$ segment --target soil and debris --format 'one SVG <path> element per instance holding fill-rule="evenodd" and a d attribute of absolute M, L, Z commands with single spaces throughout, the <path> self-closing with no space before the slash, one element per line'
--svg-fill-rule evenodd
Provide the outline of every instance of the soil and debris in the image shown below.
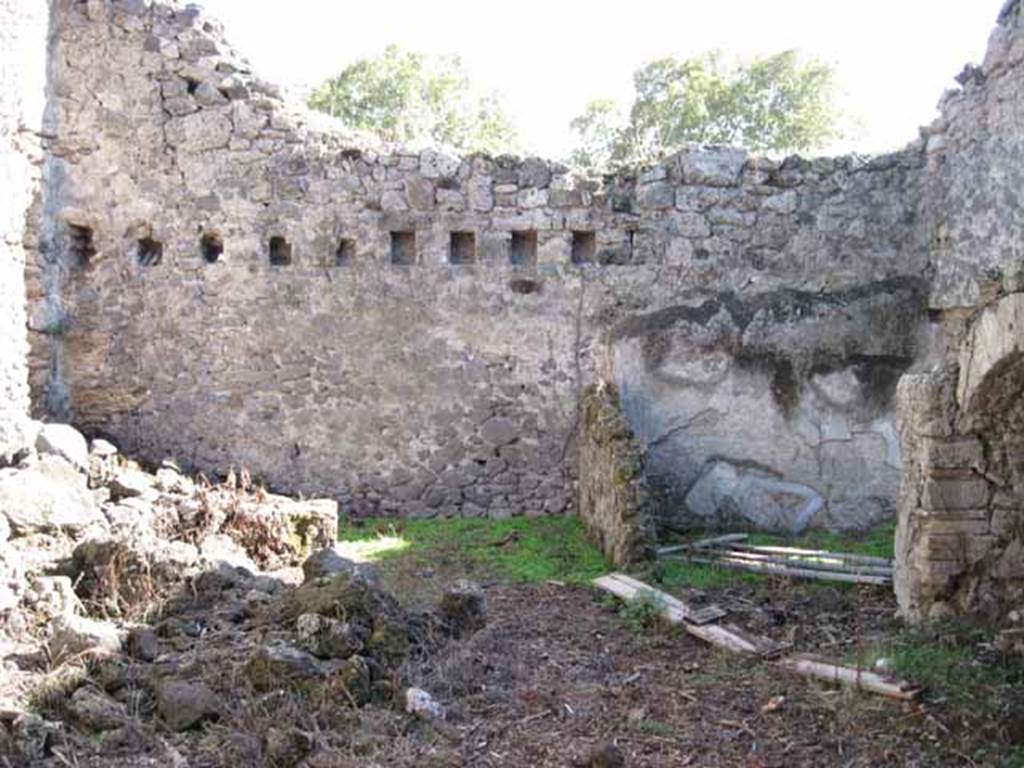
<path fill-rule="evenodd" d="M 659 565 L 640 575 L 695 606 L 718 604 L 738 624 L 794 648 L 911 674 L 927 687 L 920 702 L 903 703 L 806 681 L 769 664 L 716 651 L 677 629 L 659 624 L 650 606 L 618 604 L 587 585 L 591 554 L 566 525 L 558 551 L 569 579 L 551 580 L 534 553 L 535 539 L 552 539 L 543 520 L 489 525 L 479 520 L 475 542 L 456 541 L 467 525 L 436 521 L 434 552 L 400 550 L 373 566 L 350 557 L 359 548 L 333 544 L 337 531 L 331 502 L 291 501 L 265 493 L 241 473 L 216 484 L 189 479 L 169 465 L 148 473 L 99 440 L 89 449 L 66 433 L 41 441 L 19 468 L 0 470 L 0 519 L 10 498 L 43 501 L 23 507 L 0 542 L 0 767 L 251 766 L 310 768 L 559 766 L 600 767 L 1009 766 L 1024 764 L 1024 671 L 1011 628 L 1000 642 L 968 626 L 950 625 L 912 636 L 895 622 L 893 597 L 885 589 L 718 575 L 700 588 L 669 578 Z M 532 559 L 519 582 L 478 566 L 519 552 Z M 423 527 L 395 525 L 379 535 L 407 542 Z"/>

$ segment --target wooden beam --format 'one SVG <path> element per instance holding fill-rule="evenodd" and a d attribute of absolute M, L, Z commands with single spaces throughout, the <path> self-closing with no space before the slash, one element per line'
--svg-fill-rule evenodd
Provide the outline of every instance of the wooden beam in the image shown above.
<path fill-rule="evenodd" d="M 701 625 L 709 623 L 725 616 L 727 612 L 716 605 L 695 609 L 672 595 L 653 588 L 638 580 L 621 573 L 612 573 L 595 580 L 596 585 L 626 601 L 648 597 L 663 607 L 662 616 L 672 624 L 688 623 Z"/>
<path fill-rule="evenodd" d="M 596 586 L 628 602 L 648 598 L 663 606 L 661 616 L 670 623 L 681 626 L 688 633 L 711 644 L 733 652 L 766 655 L 777 653 L 781 646 L 773 641 L 749 634 L 735 627 L 713 624 L 694 624 L 687 616 L 696 613 L 675 597 L 623 574 L 613 573 L 594 580 Z M 716 606 L 712 606 L 719 616 L 724 616 L 725 612 Z"/>
<path fill-rule="evenodd" d="M 748 655 L 768 655 L 780 652 L 783 646 L 769 639 L 750 634 L 736 626 L 714 624 L 696 625 L 686 619 L 689 608 L 676 598 L 624 574 L 612 573 L 594 580 L 595 585 L 628 602 L 646 597 L 659 601 L 663 607 L 662 616 L 671 623 L 682 626 L 686 632 L 710 644 L 736 653 Z M 870 671 L 839 665 L 807 655 L 795 655 L 782 658 L 775 662 L 782 668 L 803 676 L 848 686 L 902 700 L 913 700 L 920 694 L 920 688 L 903 681 L 892 680 Z"/>
<path fill-rule="evenodd" d="M 777 665 L 800 675 L 876 693 L 896 699 L 907 701 L 915 699 L 920 693 L 920 688 L 906 682 L 889 679 L 871 671 L 838 665 L 808 656 L 795 655 L 778 660 Z"/>

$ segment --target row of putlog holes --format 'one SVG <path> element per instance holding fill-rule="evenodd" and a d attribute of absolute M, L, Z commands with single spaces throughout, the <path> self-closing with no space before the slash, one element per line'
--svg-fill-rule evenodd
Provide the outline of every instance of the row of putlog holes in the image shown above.
<path fill-rule="evenodd" d="M 538 243 L 536 231 L 515 231 L 510 234 L 509 261 L 514 265 L 532 266 L 536 264 Z M 92 228 L 72 224 L 69 228 L 69 249 L 73 263 L 81 267 L 87 266 L 96 254 Z M 467 265 L 477 263 L 478 257 L 475 232 L 455 231 L 450 233 L 449 262 L 454 265 Z M 417 264 L 416 231 L 391 231 L 390 236 L 390 257 L 393 264 L 407 266 Z M 573 231 L 572 236 L 571 259 L 574 264 L 593 263 L 596 255 L 596 234 L 591 231 Z M 136 254 L 140 266 L 151 267 L 161 264 L 163 257 L 163 243 L 147 236 L 137 240 Z M 272 236 L 268 242 L 269 263 L 274 266 L 287 266 L 293 263 L 293 248 L 283 236 Z M 211 264 L 218 262 L 226 249 L 220 233 L 211 231 L 203 234 L 200 240 L 200 252 L 205 262 Z M 349 238 L 340 238 L 333 256 L 334 266 L 348 266 L 356 259 L 356 242 Z"/>

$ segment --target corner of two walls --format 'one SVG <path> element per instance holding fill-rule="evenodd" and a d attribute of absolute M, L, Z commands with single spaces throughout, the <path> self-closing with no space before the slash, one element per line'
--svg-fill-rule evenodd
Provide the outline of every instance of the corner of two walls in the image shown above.
<path fill-rule="evenodd" d="M 927 306 L 941 305 L 941 286 L 925 299 L 931 269 L 943 277 L 952 242 L 983 242 L 958 211 L 949 170 L 973 151 L 954 119 L 905 151 L 881 157 L 770 161 L 732 150 L 688 149 L 652 168 L 600 184 L 574 181 L 564 169 L 535 159 L 470 158 L 363 147 L 282 104 L 275 90 L 246 70 L 214 26 L 190 9 L 122 1 L 65 6 L 50 185 L 41 251 L 59 252 L 61 265 L 33 294 L 35 397 L 66 405 L 86 430 L 103 431 L 142 456 L 158 460 L 168 453 L 197 468 L 215 470 L 243 463 L 284 491 L 330 493 L 352 512 L 419 515 L 557 513 L 571 508 L 576 468 L 566 448 L 575 440 L 579 393 L 603 374 L 621 389 L 622 408 L 647 455 L 650 478 L 695 525 L 732 523 L 797 531 L 806 525 L 865 527 L 892 515 L 901 466 L 892 399 L 899 375 L 930 357 Z M 409 260 L 395 262 L 397 236 Z"/>
<path fill-rule="evenodd" d="M 347 510 L 367 514 L 472 515 L 546 514 L 572 509 L 576 467 L 570 456 L 581 389 L 595 380 L 605 337 L 619 340 L 608 352 L 625 410 L 662 481 L 709 522 L 749 506 L 770 505 L 766 527 L 846 523 L 860 500 L 892 497 L 897 476 L 887 396 L 915 349 L 898 335 L 919 320 L 898 303 L 925 265 L 913 234 L 924 154 L 918 149 L 882 157 L 771 161 L 730 149 L 688 149 L 654 167 L 600 184 L 573 179 L 564 168 L 541 161 L 353 148 L 351 139 L 317 127 L 319 118 L 292 111 L 235 56 L 214 25 L 189 8 L 121 1 L 62 6 L 61 57 L 41 255 L 41 288 L 32 290 L 34 397 L 68 410 L 86 431 L 101 431 L 146 459 L 175 458 L 207 472 L 242 464 L 281 490 L 335 495 Z M 790 436 L 785 452 L 773 451 L 772 433 L 781 428 Z M 732 423 L 745 415 L 757 418 L 750 429 Z M 871 500 L 869 522 L 886 509 Z"/>

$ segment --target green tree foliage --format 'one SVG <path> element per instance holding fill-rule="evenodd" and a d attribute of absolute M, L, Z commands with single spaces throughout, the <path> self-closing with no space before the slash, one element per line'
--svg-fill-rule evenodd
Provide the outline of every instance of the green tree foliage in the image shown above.
<path fill-rule="evenodd" d="M 324 82 L 309 98 L 309 106 L 337 117 L 352 127 L 375 134 L 389 142 L 445 144 L 462 151 L 504 152 L 515 146 L 516 137 L 512 123 L 495 94 L 479 95 L 475 93 L 458 57 L 450 56 L 431 58 L 419 53 L 404 51 L 392 44 L 380 57 L 359 60 L 345 68 L 339 75 Z"/>
<path fill-rule="evenodd" d="M 834 72 L 829 65 L 817 60 L 802 62 L 795 51 L 791 50 L 741 63 L 729 63 L 717 51 L 681 61 L 670 57 L 655 60 L 634 73 L 635 98 L 627 120 L 622 119 L 614 102 L 606 100 L 591 102 L 571 126 L 579 141 L 570 159 L 574 165 L 587 170 L 603 170 L 616 165 L 653 162 L 689 143 L 727 144 L 745 147 L 755 152 L 770 153 L 804 152 L 820 148 L 838 136 L 838 112 L 834 103 Z"/>

